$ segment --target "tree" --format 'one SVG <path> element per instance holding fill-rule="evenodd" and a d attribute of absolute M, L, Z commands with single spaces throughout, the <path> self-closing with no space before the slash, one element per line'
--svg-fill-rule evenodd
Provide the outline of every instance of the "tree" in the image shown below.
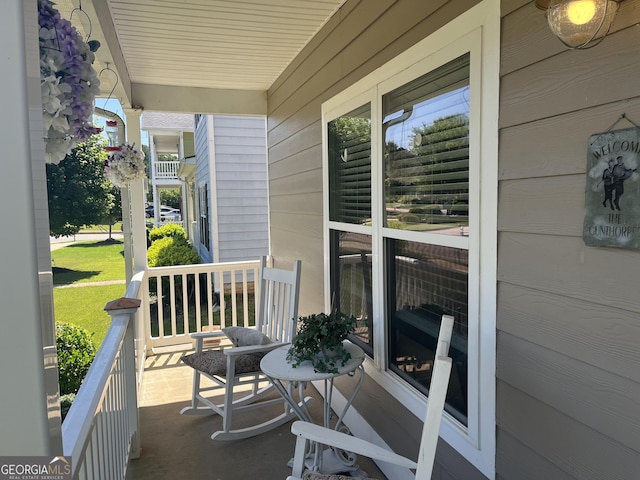
<path fill-rule="evenodd" d="M 84 226 L 98 224 L 108 217 L 115 205 L 116 197 L 112 191 L 113 185 L 104 177 L 104 164 L 108 154 L 103 150 L 104 140 L 101 136 L 96 135 L 91 137 L 84 143 L 80 144 L 58 164 L 46 164 L 50 230 L 50 234 L 55 237 L 74 235 Z"/>
<path fill-rule="evenodd" d="M 181 189 L 164 189 L 160 191 L 160 198 L 161 204 L 174 208 L 179 209 L 181 208 Z"/>

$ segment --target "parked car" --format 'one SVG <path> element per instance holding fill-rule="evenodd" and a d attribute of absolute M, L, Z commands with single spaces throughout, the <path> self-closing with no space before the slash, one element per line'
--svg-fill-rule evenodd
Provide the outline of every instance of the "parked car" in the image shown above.
<path fill-rule="evenodd" d="M 177 222 L 181 221 L 181 214 L 180 210 L 174 208 L 166 207 L 161 207 L 160 213 L 160 217 L 161 221 L 170 221 Z"/>
<path fill-rule="evenodd" d="M 166 221 L 177 222 L 181 221 L 181 214 L 180 210 L 164 205 L 160 205 L 160 221 Z M 145 207 L 145 214 L 147 218 L 154 218 L 154 204 L 150 204 Z"/>

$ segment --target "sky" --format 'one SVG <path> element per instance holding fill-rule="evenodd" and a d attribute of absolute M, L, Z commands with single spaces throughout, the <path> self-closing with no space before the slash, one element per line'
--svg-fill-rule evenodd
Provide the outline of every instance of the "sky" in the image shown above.
<path fill-rule="evenodd" d="M 117 99 L 95 98 L 95 106 L 114 113 L 118 115 L 122 120 L 126 122 L 125 116 L 119 101 Z M 104 129 L 102 135 L 106 136 L 104 130 L 106 119 L 98 116 L 94 116 L 94 124 Z M 141 140 L 143 144 L 148 146 L 148 133 L 144 131 L 141 131 Z"/>

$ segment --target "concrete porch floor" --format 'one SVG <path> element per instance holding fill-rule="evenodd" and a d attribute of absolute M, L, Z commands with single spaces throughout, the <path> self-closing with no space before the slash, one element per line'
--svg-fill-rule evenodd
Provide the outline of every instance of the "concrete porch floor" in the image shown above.
<path fill-rule="evenodd" d="M 295 439 L 290 430 L 291 422 L 266 433 L 249 439 L 230 441 L 214 441 L 210 439 L 212 433 L 221 428 L 221 419 L 218 415 L 198 417 L 179 415 L 180 410 L 190 402 L 192 379 L 192 369 L 179 361 L 185 351 L 174 351 L 154 355 L 147 358 L 141 393 L 140 420 L 142 452 L 140 458 L 130 461 L 126 480 L 177 479 L 250 480 L 259 479 L 272 480 L 284 480 L 291 472 L 286 462 L 293 456 Z M 234 418 L 235 428 L 258 423 L 266 413 L 265 408 L 243 413 Z M 309 384 L 306 394 L 315 398 L 311 403 L 311 411 L 316 419 L 322 419 L 322 399 L 313 386 Z M 359 457 L 358 464 L 369 476 L 383 480 L 387 479 L 369 459 Z M 274 406 L 274 412 L 280 411 L 281 406 Z"/>

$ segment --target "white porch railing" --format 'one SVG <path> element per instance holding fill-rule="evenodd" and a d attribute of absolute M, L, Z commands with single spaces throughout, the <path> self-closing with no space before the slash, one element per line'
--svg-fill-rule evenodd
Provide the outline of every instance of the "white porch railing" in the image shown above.
<path fill-rule="evenodd" d="M 259 260 L 249 261 L 148 268 L 147 274 L 150 297 L 145 316 L 150 320 L 147 326 L 147 348 L 191 343 L 190 333 L 239 325 L 246 326 L 255 325 L 255 294 L 254 279 L 258 279 Z"/>
<path fill-rule="evenodd" d="M 180 161 L 158 161 L 153 163 L 153 170 L 154 178 L 171 178 L 178 179 L 177 171 L 178 172 Z"/>
<path fill-rule="evenodd" d="M 72 405 L 62 425 L 63 450 L 65 456 L 72 457 L 73 479 L 121 480 L 125 478 L 129 459 L 138 457 L 140 447 L 138 405 L 138 388 L 144 362 L 144 344 L 147 348 L 190 343 L 189 333 L 235 325 L 253 325 L 255 321 L 255 296 L 254 279 L 258 278 L 259 260 L 242 262 L 150 268 L 134 275 L 126 291 L 125 297 L 142 299 L 141 308 L 134 312 L 123 311 L 112 316 L 112 323 Z"/>
<path fill-rule="evenodd" d="M 111 325 L 72 405 L 62 425 L 63 450 L 65 456 L 72 457 L 73 479 L 121 480 L 125 477 L 129 458 L 139 455 L 139 437 L 135 340 L 135 320 L 138 313 L 122 311 L 113 315 Z M 139 298 L 146 289 L 142 288 L 145 272 L 135 274 L 124 295 L 130 298 Z"/>

